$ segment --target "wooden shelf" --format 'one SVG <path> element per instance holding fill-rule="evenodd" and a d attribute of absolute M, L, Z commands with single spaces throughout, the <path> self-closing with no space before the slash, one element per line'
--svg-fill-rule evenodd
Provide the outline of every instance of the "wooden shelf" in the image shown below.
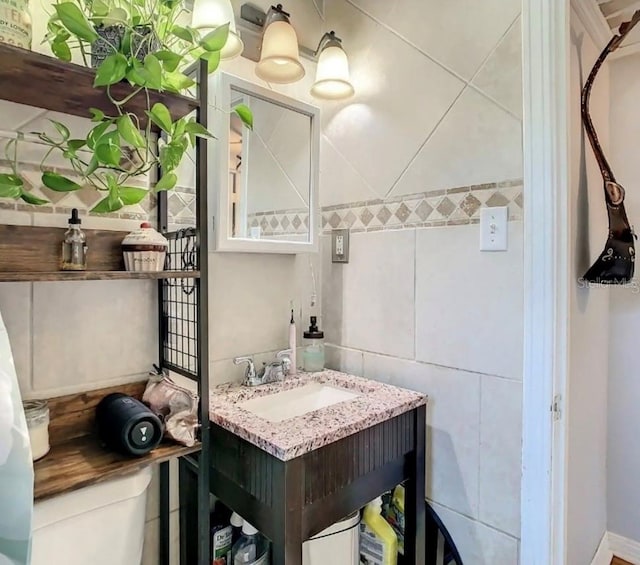
<path fill-rule="evenodd" d="M 199 271 L 130 272 L 124 270 L 124 264 L 121 243 L 128 232 L 105 230 L 84 230 L 89 247 L 87 271 L 58 271 L 61 245 L 64 236 L 65 228 L 58 228 L 27 226 L 0 225 L 0 282 L 74 281 L 103 280 L 163 279 L 171 278 L 190 279 L 201 277 Z"/>
<path fill-rule="evenodd" d="M 199 451 L 200 445 L 189 448 L 175 444 L 163 443 L 146 456 L 133 458 L 111 452 L 100 446 L 99 441 L 95 435 L 87 435 L 52 446 L 51 451 L 42 459 L 34 463 L 35 473 L 34 500 L 40 500 L 133 473 L 153 463 L 158 463 Z"/>
<path fill-rule="evenodd" d="M 102 110 L 108 114 L 113 114 L 114 107 L 106 95 L 104 88 L 93 88 L 95 72 L 91 68 L 64 62 L 49 56 L 5 44 L 0 44 L 0 82 L 2 86 L 0 93 L 0 99 L 44 109 L 84 117 L 90 117 L 89 108 L 94 107 Z M 149 91 L 151 105 L 159 101 L 167 106 L 174 120 L 187 115 L 199 107 L 198 100 L 188 97 L 167 92 L 161 93 Z M 146 100 L 144 92 L 140 92 L 125 105 L 126 110 L 138 116 L 142 125 L 146 122 Z M 111 87 L 112 96 L 121 100 L 134 91 L 126 81 Z"/>
<path fill-rule="evenodd" d="M 153 280 L 173 278 L 180 279 L 185 279 L 200 278 L 200 271 L 172 271 L 150 272 L 110 271 L 54 271 L 50 272 L 0 272 L 0 282 L 36 282 L 59 281 L 84 281 L 107 280 L 138 280 L 142 279 Z"/>

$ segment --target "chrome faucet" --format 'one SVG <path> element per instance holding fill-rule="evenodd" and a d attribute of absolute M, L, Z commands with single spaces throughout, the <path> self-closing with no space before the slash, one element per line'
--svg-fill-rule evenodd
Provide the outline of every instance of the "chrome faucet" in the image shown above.
<path fill-rule="evenodd" d="M 287 349 L 277 353 L 276 360 L 264 366 L 257 374 L 252 357 L 238 357 L 233 360 L 234 364 L 238 365 L 242 363 L 247 363 L 247 367 L 243 384 L 251 387 L 276 382 L 283 381 L 290 372 L 291 364 L 291 350 Z"/>

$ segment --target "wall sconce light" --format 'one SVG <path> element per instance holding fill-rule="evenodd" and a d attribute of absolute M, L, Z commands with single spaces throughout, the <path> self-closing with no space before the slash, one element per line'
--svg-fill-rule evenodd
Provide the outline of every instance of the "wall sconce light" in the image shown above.
<path fill-rule="evenodd" d="M 265 81 L 282 84 L 292 83 L 304 78 L 305 70 L 300 61 L 297 35 L 289 20 L 290 14 L 285 12 L 279 3 L 276 7 L 272 6 L 266 17 L 262 42 L 261 56 L 255 70 L 257 76 Z"/>
<path fill-rule="evenodd" d="M 311 93 L 314 97 L 326 99 L 340 99 L 352 96 L 355 92 L 350 79 L 348 58 L 342 46 L 342 42 L 333 31 L 324 34 L 320 41 L 316 52 L 304 46 L 298 45 L 297 35 L 290 23 L 289 14 L 284 11 L 281 4 L 272 6 L 267 14 L 253 4 L 246 3 L 241 6 L 239 24 L 245 44 L 243 56 L 258 63 L 255 71 L 258 77 L 268 82 L 285 84 L 296 82 L 304 77 L 306 71 L 300 62 L 300 55 L 317 63 L 316 79 L 311 89 Z"/>
<path fill-rule="evenodd" d="M 227 41 L 220 54 L 222 59 L 231 59 L 240 55 L 243 51 L 244 45 L 242 40 L 237 32 L 236 23 L 232 6 L 230 0 L 195 0 L 192 15 L 192 27 L 202 32 L 207 33 L 222 25 L 229 23 L 229 35 Z"/>
<path fill-rule="evenodd" d="M 354 87 L 350 81 L 349 64 L 347 56 L 342 46 L 342 42 L 332 30 L 321 38 L 316 54 L 319 55 L 316 74 L 316 79 L 310 91 L 313 96 L 319 98 L 336 100 L 351 97 L 354 93 Z"/>

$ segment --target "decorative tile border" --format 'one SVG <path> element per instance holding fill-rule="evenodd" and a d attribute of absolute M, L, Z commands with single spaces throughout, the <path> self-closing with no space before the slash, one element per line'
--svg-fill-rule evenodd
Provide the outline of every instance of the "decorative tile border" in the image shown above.
<path fill-rule="evenodd" d="M 120 212 L 108 214 L 93 214 L 89 210 L 103 198 L 104 194 L 89 186 L 79 191 L 66 193 L 52 191 L 41 184 L 41 170 L 38 164 L 26 162 L 19 165 L 19 169 L 25 180 L 27 190 L 35 196 L 47 199 L 51 203 L 40 206 L 29 205 L 20 200 L 0 199 L 0 209 L 31 212 L 41 214 L 59 214 L 70 215 L 72 208 L 78 208 L 80 216 L 105 217 L 119 219 L 156 222 L 157 213 L 157 198 L 153 192 L 137 205 L 127 206 Z M 168 221 L 171 229 L 195 226 L 195 189 L 191 187 L 177 187 L 168 193 Z M 79 177 L 73 170 L 61 168 L 49 168 L 74 180 L 79 181 Z M 148 178 L 142 177 L 131 181 L 131 185 L 145 188 L 149 187 Z M 0 172 L 12 172 L 8 161 L 0 160 Z"/>
<path fill-rule="evenodd" d="M 260 227 L 261 237 L 269 236 L 300 235 L 307 235 L 309 231 L 309 211 L 305 208 L 259 212 L 249 215 L 247 219 L 249 232 L 251 228 Z"/>
<path fill-rule="evenodd" d="M 53 191 L 44 186 L 41 181 L 42 171 L 37 164 L 27 162 L 19 164 L 19 170 L 25 181 L 25 188 L 36 197 L 47 199 L 50 203 L 40 206 L 29 205 L 20 200 L 0 199 L 0 208 L 7 210 L 14 210 L 45 214 L 69 214 L 73 208 L 78 208 L 80 216 L 92 216 L 145 221 L 156 221 L 156 197 L 152 192 L 143 201 L 136 205 L 126 207 L 121 212 L 108 214 L 95 214 L 89 211 L 106 195 L 92 187 L 87 186 L 81 190 L 70 192 L 59 192 Z M 71 169 L 53 167 L 46 169 L 54 171 L 80 183 L 80 177 Z M 131 184 L 143 188 L 148 188 L 148 178 L 143 177 L 136 179 L 132 179 Z M 11 168 L 7 160 L 0 160 L 0 172 L 11 172 Z"/>
<path fill-rule="evenodd" d="M 479 223 L 480 211 L 482 207 L 509 206 L 509 221 L 521 220 L 523 211 L 523 181 L 519 180 L 431 191 L 383 199 L 347 203 L 345 204 L 322 207 L 322 232 L 327 233 L 334 229 L 349 229 L 353 232 L 364 232 L 429 227 L 455 226 Z"/>

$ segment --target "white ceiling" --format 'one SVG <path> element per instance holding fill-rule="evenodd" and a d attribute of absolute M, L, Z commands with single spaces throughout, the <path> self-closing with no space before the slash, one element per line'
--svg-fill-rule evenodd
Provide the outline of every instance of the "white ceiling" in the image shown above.
<path fill-rule="evenodd" d="M 609 27 L 615 32 L 623 22 L 628 21 L 633 15 L 635 11 L 640 10 L 640 0 L 596 0 L 602 13 L 604 16 Z M 637 52 L 640 47 L 640 25 L 633 30 L 625 41 L 622 49 L 616 54 L 619 56 L 633 52 Z"/>

